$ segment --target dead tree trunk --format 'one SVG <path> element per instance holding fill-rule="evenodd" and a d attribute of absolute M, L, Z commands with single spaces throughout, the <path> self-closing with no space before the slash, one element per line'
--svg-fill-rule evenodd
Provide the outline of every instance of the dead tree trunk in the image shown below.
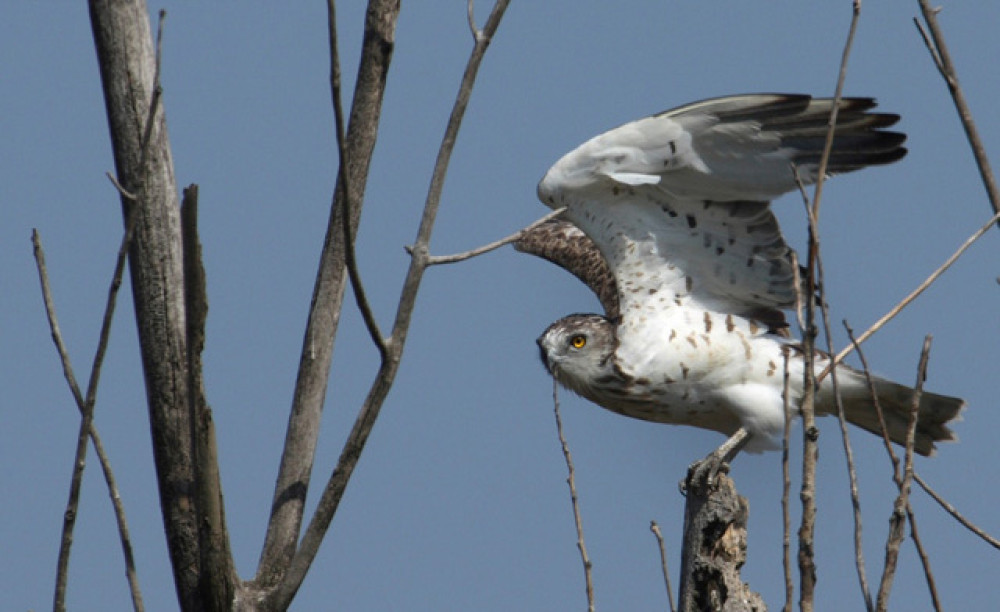
<path fill-rule="evenodd" d="M 715 476 L 713 485 L 705 480 L 690 479 L 687 484 L 679 602 L 680 612 L 711 611 L 742 612 L 766 612 L 766 607 L 760 595 L 752 591 L 741 579 L 740 570 L 746 559 L 748 505 L 746 499 L 738 495 L 733 483 L 727 475 L 720 473 Z"/>
<path fill-rule="evenodd" d="M 180 207 L 164 113 L 159 101 L 157 66 L 145 0 L 90 0 L 89 7 L 113 149 L 125 223 L 132 232 L 129 254 L 129 267 L 144 374 L 162 514 L 180 608 L 186 611 L 210 609 L 228 606 L 226 591 L 219 598 L 198 590 L 203 583 L 196 495 L 194 427 L 186 317 Z M 228 571 L 220 582 L 231 593 L 234 576 Z"/>

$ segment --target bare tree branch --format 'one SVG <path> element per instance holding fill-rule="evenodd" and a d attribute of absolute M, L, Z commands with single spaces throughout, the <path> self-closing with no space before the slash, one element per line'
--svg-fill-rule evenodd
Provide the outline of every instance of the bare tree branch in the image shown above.
<path fill-rule="evenodd" d="M 549 213 L 517 232 L 506 237 L 468 251 L 446 256 L 427 255 L 427 265 L 449 264 L 463 261 L 490 252 L 508 244 L 518 241 L 526 234 L 535 228 L 560 215 L 566 208 L 562 207 Z M 412 247 L 406 247 L 408 253 L 413 254 Z"/>
<path fill-rule="evenodd" d="M 816 577 L 814 554 L 814 539 L 816 508 L 815 503 L 815 477 L 818 454 L 817 441 L 819 431 L 815 422 L 815 400 L 817 384 L 814 369 L 816 326 L 815 328 L 816 262 L 819 247 L 814 207 L 806 207 L 808 220 L 808 250 L 805 295 L 797 298 L 798 304 L 804 304 L 805 324 L 801 330 L 805 364 L 804 365 L 803 395 L 799 407 L 802 418 L 803 436 L 803 457 L 800 496 L 802 511 L 798 533 L 798 551 L 797 558 L 800 582 L 799 605 L 802 612 L 811 612 L 813 608 Z M 823 172 L 819 172 L 818 186 L 822 181 Z M 801 292 L 801 286 L 797 285 L 796 291 Z"/>
<path fill-rule="evenodd" d="M 918 553 L 925 576 L 933 606 L 936 612 L 942 612 L 943 608 L 940 602 L 932 569 L 931 570 L 929 559 L 918 532 L 914 511 L 909 498 L 906 505 L 907 519 L 910 525 L 911 537 Z"/>
<path fill-rule="evenodd" d="M 1000 222 L 1000 213 L 992 217 L 966 240 L 953 254 L 913 291 L 891 309 L 857 338 L 853 345 L 843 348 L 816 379 L 821 380 L 828 374 L 831 369 L 841 362 L 859 345 L 869 338 L 910 304 L 943 274 L 947 269 L 951 267 L 966 250 L 989 230 L 996 223 Z"/>
<path fill-rule="evenodd" d="M 330 53 L 331 57 L 331 93 L 333 102 L 339 167 L 337 178 L 338 196 L 343 205 L 342 225 L 345 257 L 345 262 L 358 308 L 361 313 L 367 329 L 383 360 L 386 358 L 388 347 L 376 320 L 361 279 L 356 258 L 354 233 L 349 222 L 352 215 L 353 200 L 350 186 L 346 178 L 347 164 L 347 151 L 344 140 L 344 117 L 341 96 L 341 78 L 336 21 L 335 1 L 328 0 Z"/>
<path fill-rule="evenodd" d="M 862 522 L 857 475 L 842 398 L 840 393 L 836 368 L 830 369 L 834 400 L 837 410 L 838 422 L 848 470 L 851 498 L 853 511 L 855 562 L 859 583 L 866 606 L 866 610 L 870 612 L 874 609 L 867 580 L 863 553 Z M 829 308 L 824 289 L 825 282 L 823 262 L 816 238 L 817 245 L 815 259 L 815 273 L 819 295 L 818 299 L 827 347 L 827 354 L 833 354 L 832 334 L 829 322 Z M 810 212 L 808 198 L 796 172 L 796 179 L 805 202 L 812 235 L 818 236 L 818 229 L 815 216 Z"/>
<path fill-rule="evenodd" d="M 943 32 L 937 19 L 940 8 L 932 8 L 927 0 L 918 0 L 922 15 L 930 32 L 930 36 L 915 17 L 915 23 L 939 71 L 947 84 L 971 147 L 994 213 L 1000 216 L 1000 193 L 983 144 L 958 79 L 957 72 L 945 42 Z"/>
<path fill-rule="evenodd" d="M 110 332 L 110 328 L 117 292 L 120 285 L 129 235 L 128 230 L 124 237 L 109 294 L 86 398 L 81 393 L 73 372 L 72 365 L 59 328 L 40 236 L 36 229 L 32 234 L 33 247 L 51 334 L 61 361 L 66 379 L 82 417 L 78 439 L 78 446 L 74 459 L 69 498 L 64 516 L 63 529 L 58 560 L 54 604 L 55 610 L 64 610 L 69 558 L 85 460 L 87 436 L 92 438 L 112 501 L 126 565 L 126 572 L 134 608 L 140 611 L 144 609 L 135 569 L 131 543 L 123 506 L 110 463 L 93 422 L 93 414 L 96 401 L 96 391 Z"/>
<path fill-rule="evenodd" d="M 861 0 L 853 0 L 852 9 L 852 18 L 842 55 L 834 97 L 834 101 L 828 124 L 828 130 L 824 147 L 818 168 L 812 206 L 814 218 L 818 219 L 824 184 L 829 160 L 833 145 L 835 129 L 839 112 L 839 103 L 842 97 L 844 84 L 846 80 L 848 63 L 860 16 Z"/>
<path fill-rule="evenodd" d="M 681 576 L 678 607 L 682 612 L 693 612 L 703 610 L 725 610 L 733 612 L 758 612 L 767 610 L 762 598 L 743 582 L 739 572 L 746 559 L 748 507 L 746 499 L 738 495 L 732 480 L 724 473 L 717 473 L 714 478 L 691 478 L 690 474 L 695 470 L 689 469 L 686 492 L 683 547 L 681 557 Z"/>
<path fill-rule="evenodd" d="M 890 531 L 886 546 L 885 564 L 876 602 L 878 612 L 883 612 L 888 609 L 888 602 L 897 564 L 899 547 L 904 537 L 904 530 L 910 489 L 913 473 L 913 451 L 919 407 L 923 384 L 926 378 L 926 371 L 931 343 L 931 336 L 928 335 L 925 339 L 921 353 L 915 390 L 911 408 L 906 440 L 903 478 L 899 485 L 899 493 L 896 499 L 890 521 Z"/>
<path fill-rule="evenodd" d="M 400 8 L 399 0 L 371 0 L 367 9 L 360 61 L 345 141 L 346 154 L 341 156 L 347 167 L 346 180 L 355 203 L 349 211 L 345 211 L 341 190 L 337 190 L 334 197 L 308 317 L 287 431 L 272 503 L 271 514 L 255 580 L 261 586 L 277 584 L 281 579 L 297 547 L 326 394 L 332 355 L 343 299 L 346 256 L 343 227 L 345 213 L 353 235 L 357 231 L 370 163 L 375 143 L 389 66 L 393 55 L 396 23 Z"/>
<path fill-rule="evenodd" d="M 791 612 L 793 608 L 794 588 L 790 555 L 791 542 L 790 493 L 791 486 L 789 457 L 791 424 L 793 417 L 793 407 L 790 400 L 789 390 L 790 386 L 789 359 L 789 349 L 785 346 L 782 351 L 783 357 L 783 388 L 782 395 L 784 414 L 784 421 L 782 443 L 782 496 L 781 500 L 783 529 L 782 548 L 783 571 L 785 586 L 785 599 L 782 612 Z M 797 272 L 798 266 L 795 260 L 793 267 Z M 796 272 L 796 281 L 795 286 L 800 286 Z"/>
<path fill-rule="evenodd" d="M 913 473 L 913 478 L 924 490 L 929 495 L 947 512 L 961 524 L 990 545 L 1000 550 L 1000 540 L 995 538 L 973 523 L 963 515 L 950 503 L 941 496 L 932 488 L 917 473 Z"/>
<path fill-rule="evenodd" d="M 579 551 L 584 571 L 586 596 L 589 612 L 594 612 L 595 608 L 594 591 L 592 575 L 592 563 L 588 554 L 583 533 L 582 518 L 580 513 L 578 496 L 575 484 L 575 471 L 569 447 L 564 434 L 559 407 L 558 394 L 558 383 L 553 376 L 553 405 L 558 437 L 567 468 L 568 474 L 566 481 L 570 492 L 570 497 L 577 537 L 577 547 Z M 667 589 L 669 595 L 669 580 Z M 665 568 L 665 556 L 663 562 Z M 671 608 L 673 606 L 671 597 Z"/>
<path fill-rule="evenodd" d="M 387 341 L 388 351 L 342 450 L 338 463 L 329 479 L 298 548 L 287 565 L 288 569 L 275 589 L 266 596 L 268 604 L 279 609 L 288 605 L 301 583 L 335 514 L 351 476 L 398 370 L 421 278 L 427 267 L 428 246 L 441 195 L 448 164 L 480 64 L 508 4 L 507 0 L 499 0 L 495 5 L 471 53 L 438 155 L 417 236 L 410 265 L 402 290 L 392 333 Z M 295 546 L 292 539 L 288 545 Z"/>
<path fill-rule="evenodd" d="M 853 41 L 860 15 L 860 0 L 854 0 L 852 18 L 842 57 L 824 148 L 817 173 L 817 180 L 811 208 L 809 212 L 809 233 L 807 267 L 806 326 L 803 330 L 803 344 L 805 352 L 804 385 L 804 394 L 802 402 L 803 426 L 803 474 L 800 494 L 803 508 L 799 534 L 800 606 L 803 612 L 809 612 L 813 609 L 816 574 L 814 557 L 815 499 L 815 474 L 818 451 L 816 440 L 819 434 L 815 424 L 814 398 L 818 382 L 815 375 L 814 352 L 816 331 L 813 295 L 817 293 L 817 268 L 819 253 L 818 219 L 826 170 L 833 144 L 839 105 L 847 72 L 847 67 Z M 822 305 L 825 301 L 821 288 L 819 299 Z"/>
<path fill-rule="evenodd" d="M 191 429 L 187 383 L 187 355 L 178 197 L 164 115 L 159 100 L 156 61 L 151 40 L 147 8 L 143 0 L 89 0 L 90 14 L 103 86 L 118 180 L 138 200 L 135 204 L 123 194 L 122 205 L 125 216 L 135 215 L 135 227 L 129 250 L 130 271 L 147 394 L 161 507 L 178 597 L 182 610 L 198 608 L 199 543 L 192 491 L 193 474 Z"/>
<path fill-rule="evenodd" d="M 234 568 L 226 522 L 213 417 L 205 395 L 201 354 L 205 344 L 205 328 L 208 310 L 205 274 L 197 223 L 198 215 L 198 185 L 192 185 L 185 189 L 181 207 L 187 336 L 190 405 L 193 446 L 196 506 L 198 520 L 201 568 L 199 577 L 201 598 L 207 610 L 229 610 L 239 581 Z"/>
<path fill-rule="evenodd" d="M 650 528 L 656 538 L 661 560 L 661 564 L 668 600 L 670 612 L 676 612 L 669 574 L 667 561 L 667 557 L 664 540 L 659 526 L 655 521 L 651 521 Z"/>

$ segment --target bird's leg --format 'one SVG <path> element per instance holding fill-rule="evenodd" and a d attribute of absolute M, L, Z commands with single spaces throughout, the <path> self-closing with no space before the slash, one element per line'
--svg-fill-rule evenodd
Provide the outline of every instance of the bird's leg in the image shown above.
<path fill-rule="evenodd" d="M 720 472 L 728 472 L 728 464 L 748 442 L 751 435 L 745 428 L 741 427 L 736 432 L 714 451 L 703 459 L 694 463 L 689 466 L 687 477 L 680 484 L 680 488 L 683 495 L 693 487 L 712 487 L 715 483 L 716 475 Z"/>

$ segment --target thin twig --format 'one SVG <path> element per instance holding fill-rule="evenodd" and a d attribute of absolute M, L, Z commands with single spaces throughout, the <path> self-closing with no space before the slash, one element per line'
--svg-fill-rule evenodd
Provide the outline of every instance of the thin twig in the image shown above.
<path fill-rule="evenodd" d="M 89 412 L 79 389 L 57 320 L 39 233 L 35 229 L 32 233 L 34 253 L 41 284 L 43 297 L 52 337 L 60 357 L 65 378 L 83 415 Z M 69 555 L 72 543 L 72 535 L 77 509 L 80 481 L 76 472 L 77 462 L 75 462 L 69 498 L 65 512 L 58 559 L 53 608 L 56 612 L 65 610 L 65 596 L 68 574 Z"/>
<path fill-rule="evenodd" d="M 782 478 L 783 482 L 781 503 L 782 509 L 783 535 L 782 543 L 783 553 L 783 571 L 785 583 L 785 601 L 782 612 L 792 612 L 794 589 L 791 566 L 790 551 L 791 546 L 790 491 L 791 486 L 789 456 L 791 423 L 793 416 L 789 392 L 790 388 L 790 377 L 788 365 L 789 359 L 789 347 L 783 347 L 783 388 L 782 395 L 784 414 L 784 422 L 782 442 Z"/>
<path fill-rule="evenodd" d="M 388 346 L 376 320 L 361 278 L 356 258 L 355 237 L 351 230 L 351 212 L 353 204 L 352 194 L 347 177 L 348 164 L 345 137 L 344 116 L 341 97 L 341 77 L 338 47 L 338 38 L 336 29 L 335 4 L 334 0 L 328 0 L 329 21 L 330 25 L 331 86 L 335 119 L 335 128 L 338 151 L 338 162 L 339 166 L 337 186 L 342 195 L 341 201 L 343 208 L 341 218 L 344 238 L 346 266 L 358 308 L 361 313 L 367 329 L 383 360 L 387 357 Z"/>
<path fill-rule="evenodd" d="M 667 558 L 664 539 L 659 526 L 655 520 L 650 522 L 650 529 L 656 538 L 661 560 L 661 566 L 667 593 L 670 612 L 676 612 L 675 606 L 668 569 Z"/>
<path fill-rule="evenodd" d="M 849 337 L 859 357 L 879 423 L 882 438 L 893 467 L 893 479 L 899 489 L 902 485 L 902 476 L 900 472 L 900 463 L 889 437 L 884 415 L 864 353 L 855 340 L 853 330 L 845 319 L 843 324 Z M 908 500 L 906 511 L 911 528 L 911 535 L 920 557 L 935 610 L 941 611 L 939 599 L 928 557 L 924 549 L 917 530 L 915 515 L 911 505 Z"/>
<path fill-rule="evenodd" d="M 815 473 L 818 450 L 816 441 L 819 434 L 815 424 L 815 408 L 814 403 L 818 381 L 815 375 L 815 318 L 814 297 L 817 291 L 817 264 L 819 257 L 818 219 L 825 175 L 833 145 L 839 106 L 846 77 L 849 57 L 860 14 L 860 0 L 853 2 L 852 19 L 843 52 L 823 151 L 820 160 L 811 208 L 807 206 L 809 225 L 808 257 L 807 264 L 806 326 L 803 330 L 803 344 L 805 352 L 804 391 L 802 403 L 803 425 L 803 476 L 801 491 L 803 510 L 799 534 L 800 606 L 804 612 L 811 612 L 814 605 L 814 591 L 816 578 L 814 556 L 815 500 Z M 825 302 L 820 288 L 820 304 Z M 798 179 L 798 173 L 793 171 L 793 175 Z"/>
<path fill-rule="evenodd" d="M 838 77 L 834 95 L 833 104 L 828 124 L 828 129 L 823 151 L 820 160 L 813 199 L 813 216 L 818 218 L 820 205 L 826 176 L 826 171 L 833 145 L 836 124 L 839 112 L 839 104 L 842 97 L 843 89 L 846 79 L 848 62 L 860 16 L 861 0 L 854 0 L 852 8 L 852 17 L 846 42 L 842 54 Z"/>
<path fill-rule="evenodd" d="M 961 255 L 996 223 L 1000 221 L 1000 213 L 992 217 L 974 233 L 938 268 L 914 290 L 858 337 L 855 345 L 860 345 L 917 298 L 921 294 L 949 268 L 954 264 Z M 823 379 L 835 365 L 843 361 L 854 349 L 854 344 L 844 348 L 831 362 L 818 377 L 819 381 Z"/>
<path fill-rule="evenodd" d="M 126 564 L 126 572 L 134 607 L 138 611 L 144 609 L 135 568 L 132 548 L 123 506 L 111 466 L 93 422 L 93 416 L 100 374 L 108 343 L 118 290 L 120 286 L 133 226 L 132 215 L 122 240 L 100 330 L 98 345 L 91 371 L 86 397 L 81 394 L 58 323 L 40 236 L 37 231 L 33 231 L 32 239 L 44 302 L 53 340 L 56 346 L 70 390 L 81 414 L 81 420 L 72 474 L 69 499 L 65 513 L 57 569 L 54 609 L 64 611 L 69 559 L 85 462 L 87 439 L 92 437 L 113 505 Z"/>
<path fill-rule="evenodd" d="M 899 460 L 894 450 L 888 431 L 883 412 L 866 357 L 854 335 L 854 331 L 845 319 L 843 324 L 851 342 L 858 355 L 866 381 L 879 424 L 882 438 L 893 467 L 893 478 L 898 488 L 903 480 L 899 470 Z"/>
<path fill-rule="evenodd" d="M 940 602 L 932 569 L 931 568 L 929 558 L 923 546 L 917 527 L 914 511 L 909 499 L 906 506 L 907 518 L 910 524 L 911 538 L 913 541 L 919 557 L 921 561 L 933 606 L 936 612 L 942 612 L 943 608 Z"/>
<path fill-rule="evenodd" d="M 1000 540 L 990 535 L 984 530 L 973 523 L 963 515 L 950 503 L 941 496 L 922 479 L 919 474 L 914 473 L 913 478 L 927 494 L 931 496 L 939 505 L 962 525 L 971 531 L 990 545 L 1000 550 Z"/>
<path fill-rule="evenodd" d="M 167 13 L 162 8 L 159 13 L 155 54 L 153 88 L 149 108 L 143 133 L 140 161 L 139 166 L 143 171 L 144 177 L 148 159 L 149 145 L 152 139 L 152 132 L 162 93 L 162 88 L 160 78 L 163 27 Z"/>
<path fill-rule="evenodd" d="M 558 384 L 553 377 L 553 403 L 558 437 L 563 455 L 567 466 L 568 474 L 566 481 L 570 491 L 570 497 L 577 536 L 577 544 L 584 570 L 586 594 L 589 612 L 595 611 L 592 572 L 592 563 L 586 549 L 577 491 L 575 485 L 575 471 L 569 447 L 564 435 L 558 400 Z M 668 596 L 669 594 L 669 581 L 668 583 Z M 672 607 L 672 596 L 670 598 Z"/>
<path fill-rule="evenodd" d="M 106 172 L 105 175 L 115 187 L 119 194 L 129 200 L 134 202 L 138 200 L 137 196 L 127 190 L 122 186 L 114 175 L 109 172 Z"/>
<path fill-rule="evenodd" d="M 860 587 L 868 612 L 874 610 L 867 578 L 863 553 L 862 520 L 857 474 L 842 397 L 840 391 L 836 368 L 831 368 L 831 381 L 841 435 L 849 477 L 849 488 L 853 511 L 855 562 Z M 817 237 L 817 247 L 815 257 L 815 264 L 818 292 L 818 297 L 828 354 L 834 354 L 831 329 L 829 322 L 829 308 L 825 293 L 825 281 L 823 264 Z M 806 208 L 813 235 L 818 236 L 818 228 L 815 216 L 810 213 L 807 199 Z M 799 183 L 800 192 L 806 197 L 804 188 L 796 172 L 796 179 Z"/>
<path fill-rule="evenodd" d="M 433 265 L 454 263 L 466 260 L 489 252 L 516 241 L 535 228 L 560 215 L 566 208 L 562 207 L 546 215 L 515 233 L 501 239 L 471 250 L 455 254 L 443 256 L 427 255 L 427 266 Z M 412 254 L 412 247 L 407 246 L 406 251 Z"/>
<path fill-rule="evenodd" d="M 920 400 L 924 383 L 931 344 L 931 336 L 927 335 L 921 353 L 915 390 L 912 401 L 905 441 L 904 469 L 903 476 L 890 520 L 890 531 L 886 546 L 885 563 L 876 603 L 878 612 L 885 612 L 888 608 L 888 601 L 897 565 L 900 544 L 905 536 L 904 529 L 906 518 L 906 508 L 909 503 L 909 495 L 913 472 L 913 455 Z"/>
<path fill-rule="evenodd" d="M 477 28 L 474 13 L 474 0 L 468 0 L 467 5 L 467 17 L 469 28 L 475 42 L 478 42 L 479 38 L 482 34 L 480 30 Z"/>
<path fill-rule="evenodd" d="M 86 397 L 81 400 L 79 390 L 74 381 L 67 376 L 82 415 L 72 473 L 69 498 L 64 516 L 63 529 L 57 568 L 54 609 L 58 611 L 64 610 L 69 557 L 86 459 L 87 440 L 96 432 L 93 423 L 97 389 L 110 334 L 111 324 L 129 247 L 138 215 L 136 209 L 138 198 L 120 185 L 114 178 L 109 175 L 116 187 L 133 202 L 128 208 L 126 227 L 121 243 L 103 317 L 98 344 L 91 370 Z M 127 568 L 126 573 L 135 610 L 143 610 L 143 604 L 135 572 L 131 546 L 123 509 L 117 501 L 121 498 L 112 480 L 107 479 L 112 473 L 109 464 L 101 466 L 111 493 Z M 154 121 L 158 112 L 161 94 L 160 73 L 163 25 L 167 12 L 160 10 L 152 96 L 144 130 L 140 159 L 141 177 L 145 176 Z M 54 323 L 55 313 L 46 277 L 43 281 L 43 293 L 50 316 L 50 326 Z M 40 241 L 36 232 L 34 236 L 40 276 L 46 276 Z M 68 366 L 68 357 L 64 346 L 59 348 L 60 356 L 65 359 L 64 372 Z M 144 178 L 140 178 L 140 192 L 145 191 Z M 55 341 L 57 327 L 53 327 L 53 336 Z M 56 345 L 61 344 L 61 334 Z"/>
<path fill-rule="evenodd" d="M 41 285 L 42 295 L 50 329 L 50 333 L 60 358 L 63 372 L 71 391 L 78 406 L 84 406 L 85 402 L 74 374 L 70 358 L 62 337 L 61 331 L 56 314 L 48 276 L 46 262 L 39 232 L 35 228 L 32 232 L 32 240 L 34 256 Z"/>
<path fill-rule="evenodd" d="M 939 71 L 947 84 L 975 158 L 994 213 L 1000 216 L 1000 189 L 990 166 L 988 157 L 958 79 L 957 72 L 947 47 L 942 30 L 937 19 L 938 9 L 932 8 L 927 0 L 919 0 L 921 12 L 930 32 L 930 37 L 915 17 L 914 21 Z"/>

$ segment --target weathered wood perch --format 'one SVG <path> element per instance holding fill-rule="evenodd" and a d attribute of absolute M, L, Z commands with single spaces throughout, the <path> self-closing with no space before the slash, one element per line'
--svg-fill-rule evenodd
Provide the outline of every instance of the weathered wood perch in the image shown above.
<path fill-rule="evenodd" d="M 686 481 L 686 500 L 682 554 L 679 610 L 683 612 L 704 611 L 749 612 L 766 612 L 766 606 L 758 593 L 754 592 L 741 580 L 740 569 L 746 561 L 748 504 L 746 499 L 738 495 L 732 480 L 721 471 L 710 478 L 698 478 L 697 474 L 706 475 L 702 470 L 693 470 Z"/>

